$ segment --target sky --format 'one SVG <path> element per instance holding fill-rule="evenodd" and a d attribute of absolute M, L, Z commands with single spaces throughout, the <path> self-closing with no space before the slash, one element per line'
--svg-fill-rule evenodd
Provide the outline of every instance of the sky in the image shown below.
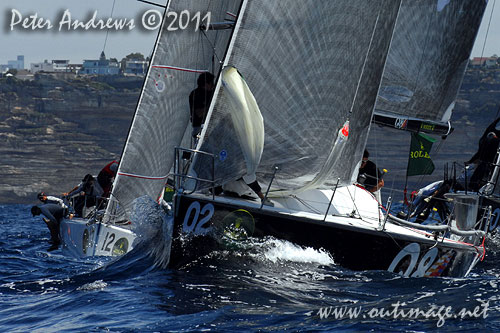
<path fill-rule="evenodd" d="M 159 30 L 147 30 L 142 27 L 142 15 L 149 10 L 153 9 L 162 11 L 162 8 L 142 3 L 135 0 L 116 0 L 112 16 L 113 0 L 0 0 L 0 64 L 6 64 L 8 60 L 16 60 L 17 55 L 25 55 L 25 67 L 29 68 L 29 64 L 54 59 L 70 60 L 71 63 L 81 63 L 85 59 L 98 59 L 101 52 L 106 42 L 105 52 L 106 56 L 120 59 L 133 52 L 140 52 L 146 56 L 151 53 Z M 122 30 L 116 31 L 110 30 L 106 41 L 106 29 L 102 30 L 73 30 L 67 31 L 68 24 L 63 23 L 61 32 L 59 29 L 59 22 L 66 22 L 71 15 L 71 21 L 78 20 L 87 22 L 97 9 L 97 19 L 117 18 L 134 19 L 135 27 L 130 31 L 127 26 Z M 22 28 L 22 21 L 11 28 L 12 19 L 16 23 L 19 19 L 19 15 L 11 13 L 13 9 L 20 13 L 23 20 L 35 14 L 45 22 L 49 19 L 53 27 L 47 31 L 47 23 L 42 23 L 33 30 L 32 25 L 28 25 L 27 29 Z M 69 15 L 64 16 L 64 12 L 67 8 Z M 155 0 L 164 4 L 167 0 Z M 39 28 L 42 24 L 46 28 Z"/>
<path fill-rule="evenodd" d="M 25 67 L 29 68 L 29 63 L 37 63 L 44 60 L 67 59 L 72 63 L 81 63 L 85 59 L 98 59 L 106 41 L 105 56 L 120 59 L 133 52 L 140 52 L 146 56 L 151 54 L 158 30 L 148 30 L 142 27 L 142 17 L 147 11 L 152 9 L 161 10 L 161 8 L 139 2 L 135 0 L 115 0 L 114 10 L 112 0 L 0 0 L 0 64 L 6 64 L 8 60 L 15 60 L 18 55 L 25 55 Z M 487 8 L 471 56 L 481 56 L 484 48 L 484 56 L 500 55 L 500 0 L 489 0 Z M 59 32 L 59 24 L 63 18 L 67 19 L 69 15 L 63 16 L 66 9 L 71 17 L 72 22 L 76 19 L 86 22 L 97 9 L 97 18 L 105 19 L 112 18 L 123 18 L 129 21 L 134 18 L 134 28 L 130 30 L 126 27 L 119 31 L 110 31 L 106 40 L 106 30 L 91 30 L 68 31 L 63 29 L 68 26 L 65 22 L 62 26 L 63 30 Z M 36 14 L 41 21 L 34 29 L 29 19 L 28 28 L 22 28 L 22 20 Z M 491 25 L 485 45 L 485 36 L 491 15 Z M 47 19 L 52 24 L 52 28 L 47 31 Z M 167 0 L 150 0 L 162 4 Z M 18 13 L 13 15 L 13 9 Z"/>

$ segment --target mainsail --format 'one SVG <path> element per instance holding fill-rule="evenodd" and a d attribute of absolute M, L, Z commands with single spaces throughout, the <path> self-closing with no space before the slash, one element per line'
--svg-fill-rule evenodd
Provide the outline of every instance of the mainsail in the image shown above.
<path fill-rule="evenodd" d="M 279 168 L 273 185 L 277 189 L 285 190 L 300 189 L 315 181 L 315 187 L 321 187 L 340 178 L 342 184 L 350 183 L 365 144 L 383 69 L 394 27 L 400 2 L 391 0 L 366 1 L 362 0 L 317 1 L 313 0 L 288 1 L 251 0 L 243 3 L 225 64 L 238 69 L 254 96 L 264 119 L 265 133 L 264 151 L 257 172 L 261 179 L 272 174 L 275 167 Z M 215 181 L 219 184 L 238 178 L 246 173 L 245 159 L 237 139 L 238 135 L 231 121 L 231 112 L 226 91 L 219 82 L 199 149 L 215 155 Z M 350 128 L 347 144 L 338 156 L 332 156 L 339 131 L 349 119 Z M 209 179 L 208 161 L 200 157 L 195 160 L 194 171 L 201 178 Z"/>
<path fill-rule="evenodd" d="M 193 16 L 200 12 L 202 17 L 207 13 L 211 13 L 211 21 L 224 21 L 229 12 L 237 12 L 240 6 L 240 1 L 224 0 L 201 1 L 197 0 L 171 0 L 168 5 L 143 89 L 123 153 L 104 220 L 111 222 L 128 218 L 133 200 L 146 194 L 157 200 L 161 195 L 174 160 L 174 148 L 180 145 L 189 124 L 189 94 L 196 86 L 196 82 L 200 73 L 219 69 L 218 57 L 223 58 L 232 31 L 209 31 L 203 32 L 191 23 L 186 29 L 168 30 L 172 22 L 167 16 L 168 12 L 180 13 L 186 10 Z"/>
<path fill-rule="evenodd" d="M 374 122 L 401 129 L 434 133 L 446 133 L 454 105 L 487 2 L 486 0 L 403 0 L 390 49 L 375 112 Z"/>

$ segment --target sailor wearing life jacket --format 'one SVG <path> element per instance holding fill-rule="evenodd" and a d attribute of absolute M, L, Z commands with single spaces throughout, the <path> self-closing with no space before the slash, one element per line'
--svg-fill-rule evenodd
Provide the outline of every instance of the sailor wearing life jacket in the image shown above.
<path fill-rule="evenodd" d="M 103 197 L 109 197 L 111 190 L 113 179 L 116 175 L 118 168 L 119 163 L 115 160 L 106 165 L 99 173 L 97 177 L 97 180 L 99 184 L 103 190 Z"/>

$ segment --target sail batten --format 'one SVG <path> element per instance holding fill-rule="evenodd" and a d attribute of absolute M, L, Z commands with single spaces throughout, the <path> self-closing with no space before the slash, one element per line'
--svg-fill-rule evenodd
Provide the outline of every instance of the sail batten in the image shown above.
<path fill-rule="evenodd" d="M 190 137 L 189 123 L 190 119 L 189 96 L 192 90 L 196 88 L 197 79 L 200 74 L 207 72 L 207 68 L 215 68 L 213 61 L 213 53 L 222 53 L 226 50 L 230 33 L 213 31 L 203 32 L 191 27 L 173 32 L 168 31 L 166 15 L 169 11 L 188 10 L 192 13 L 203 12 L 211 12 L 212 20 L 223 20 L 228 10 L 233 11 L 239 7 L 240 2 L 232 0 L 213 0 L 209 1 L 189 0 L 170 0 L 157 41 L 143 89 L 122 156 L 105 217 L 105 222 L 128 219 L 134 199 L 146 195 L 156 200 L 161 197 L 166 183 L 166 177 L 170 173 L 174 160 L 174 149 L 182 144 L 185 137 Z"/>
<path fill-rule="evenodd" d="M 153 65 L 152 68 L 166 69 L 173 70 L 190 72 L 195 73 L 205 73 L 210 71 L 206 69 L 200 69 L 184 68 L 175 66 L 161 65 Z"/>

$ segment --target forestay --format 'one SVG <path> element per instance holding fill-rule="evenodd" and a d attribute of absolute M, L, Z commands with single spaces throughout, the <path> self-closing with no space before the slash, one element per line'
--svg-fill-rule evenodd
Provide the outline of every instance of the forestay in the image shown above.
<path fill-rule="evenodd" d="M 482 0 L 403 0 L 383 77 L 382 84 L 376 108 L 376 115 L 394 117 L 393 126 L 404 129 L 408 126 L 406 119 L 417 119 L 435 123 L 447 123 L 450 118 L 454 105 L 487 2 Z M 432 125 L 427 129 L 424 124 L 411 130 L 424 130 L 433 131 Z"/>
<path fill-rule="evenodd" d="M 189 123 L 189 94 L 196 86 L 196 82 L 200 73 L 219 69 L 217 57 L 223 58 L 232 31 L 211 31 L 203 32 L 191 23 L 187 28 L 168 32 L 168 26 L 178 24 L 165 15 L 143 89 L 124 150 L 108 207 L 105 220 L 111 222 L 128 218 L 133 200 L 146 194 L 157 200 L 161 195 L 174 160 L 174 148 L 179 146 Z M 187 9 L 192 17 L 200 12 L 202 18 L 206 13 L 211 12 L 211 21 L 223 21 L 228 16 L 227 12 L 237 12 L 240 6 L 240 1 L 228 0 L 213 0 L 209 1 L 191 0 L 170 0 L 166 12 L 180 13 Z"/>
<path fill-rule="evenodd" d="M 358 0 L 317 1 L 313 0 L 285 1 L 251 0 L 243 3 L 225 63 L 238 69 L 255 98 L 264 120 L 265 132 L 264 151 L 257 171 L 260 178 L 269 177 L 275 166 L 279 167 L 274 184 L 275 189 L 296 190 L 303 188 L 314 182 L 314 187 L 323 187 L 327 183 L 334 184 L 339 176 L 343 184 L 350 183 L 365 145 L 375 101 L 400 2 L 391 0 L 366 1 Z M 247 172 L 244 155 L 237 139 L 238 135 L 231 119 L 231 108 L 226 91 L 219 82 L 199 149 L 216 155 L 215 168 L 216 182 L 220 184 L 238 178 Z M 347 143 L 340 155 L 335 155 L 335 143 L 339 132 L 349 119 L 350 127 Z M 210 178 L 210 162 L 200 157 L 195 163 L 194 170 L 200 178 Z"/>

